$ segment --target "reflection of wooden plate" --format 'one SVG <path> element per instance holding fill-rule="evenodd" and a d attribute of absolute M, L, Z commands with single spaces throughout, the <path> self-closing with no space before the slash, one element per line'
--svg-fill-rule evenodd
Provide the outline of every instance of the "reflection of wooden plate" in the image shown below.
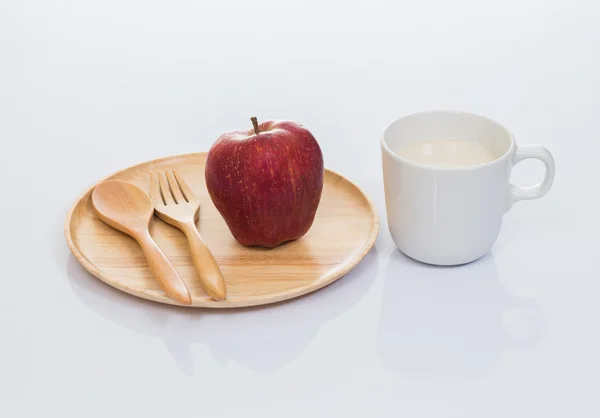
<path fill-rule="evenodd" d="M 201 200 L 199 225 L 200 233 L 219 264 L 226 281 L 228 296 L 226 301 L 217 302 L 207 297 L 201 288 L 190 254 L 186 239 L 180 231 L 155 218 L 151 223 L 151 234 L 185 281 L 192 296 L 192 307 L 229 308 L 267 304 L 296 297 L 314 291 L 335 281 L 353 268 L 371 248 L 379 231 L 379 219 L 369 199 L 354 184 L 338 174 L 326 169 L 323 194 L 313 226 L 305 236 L 298 240 L 270 249 L 244 247 L 235 240 L 211 201 L 205 186 L 204 173 L 206 153 L 195 153 L 164 158 L 128 168 L 107 178 L 128 181 L 148 191 L 150 171 L 159 168 L 175 168 Z M 92 187 L 77 201 L 69 213 L 65 225 L 65 235 L 69 247 L 78 260 L 87 270 L 107 284 L 138 297 L 169 304 L 176 303 L 164 295 L 151 273 L 141 250 L 133 239 L 109 227 L 95 216 L 91 203 Z"/>

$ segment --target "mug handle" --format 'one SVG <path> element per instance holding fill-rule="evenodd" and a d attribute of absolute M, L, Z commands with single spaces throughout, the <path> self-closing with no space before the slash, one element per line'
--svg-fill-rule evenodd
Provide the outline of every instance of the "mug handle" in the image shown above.
<path fill-rule="evenodd" d="M 513 166 L 521 161 L 527 159 L 537 159 L 543 162 L 545 166 L 545 177 L 541 182 L 535 185 L 523 187 L 510 184 L 510 192 L 508 211 L 514 203 L 523 200 L 527 200 L 536 199 L 544 196 L 550 189 L 554 180 L 555 172 L 555 165 L 554 160 L 550 152 L 544 147 L 536 145 L 526 145 L 517 147 L 513 161 Z"/>

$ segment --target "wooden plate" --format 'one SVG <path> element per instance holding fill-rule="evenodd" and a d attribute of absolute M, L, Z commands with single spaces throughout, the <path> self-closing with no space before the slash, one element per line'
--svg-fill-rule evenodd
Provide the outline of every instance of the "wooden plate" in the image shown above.
<path fill-rule="evenodd" d="M 201 289 L 185 238 L 181 232 L 154 217 L 151 223 L 151 234 L 184 280 L 192 296 L 192 307 L 229 308 L 267 304 L 293 298 L 319 289 L 338 279 L 353 268 L 366 254 L 373 245 L 379 230 L 379 218 L 369 199 L 349 180 L 329 170 L 325 171 L 323 195 L 312 227 L 303 238 L 272 249 L 244 247 L 235 240 L 209 197 L 204 180 L 205 153 L 195 153 L 164 158 L 134 166 L 119 172 L 105 179 L 119 179 L 131 182 L 149 193 L 150 171 L 161 168 L 176 168 L 201 201 L 200 218 L 198 222 L 200 233 L 219 264 L 226 281 L 228 296 L 226 301 L 218 302 L 207 297 Z M 91 203 L 92 187 L 76 202 L 67 217 L 65 228 L 66 239 L 70 249 L 81 264 L 95 276 L 113 287 L 139 297 L 168 304 L 177 304 L 163 294 L 155 281 L 140 248 L 134 240 L 103 223 L 94 213 Z"/>

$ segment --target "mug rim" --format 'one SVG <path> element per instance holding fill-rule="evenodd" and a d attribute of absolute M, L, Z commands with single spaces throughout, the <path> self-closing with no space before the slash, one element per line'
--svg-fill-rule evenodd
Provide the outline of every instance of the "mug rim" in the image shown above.
<path fill-rule="evenodd" d="M 468 171 L 482 168 L 496 164 L 505 159 L 512 153 L 515 148 L 516 144 L 513 134 L 502 124 L 494 120 L 482 115 L 470 112 L 455 110 L 426 110 L 417 112 L 409 113 L 394 119 L 387 124 L 383 130 L 380 139 L 381 146 L 385 151 L 389 155 L 398 162 L 422 169 L 433 171 Z M 495 125 L 504 131 L 510 140 L 510 146 L 501 156 L 491 161 L 473 166 L 457 167 L 441 167 L 414 162 L 397 154 L 390 149 L 385 141 L 385 137 L 388 130 L 392 125 L 404 119 L 419 115 L 432 115 L 435 114 L 453 114 L 461 116 L 467 116 L 481 119 L 488 123 Z"/>

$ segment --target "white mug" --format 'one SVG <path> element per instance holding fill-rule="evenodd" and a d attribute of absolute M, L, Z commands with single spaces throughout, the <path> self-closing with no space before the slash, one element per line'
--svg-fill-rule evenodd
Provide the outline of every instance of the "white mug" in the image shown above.
<path fill-rule="evenodd" d="M 494 244 L 499 234 L 503 216 L 516 201 L 540 198 L 548 192 L 553 182 L 555 170 L 553 157 L 547 149 L 534 145 L 517 146 L 513 136 L 505 127 L 487 118 L 469 113 L 450 111 L 428 111 L 404 116 L 390 123 L 383 132 L 381 142 L 386 208 L 389 229 L 396 246 L 406 255 L 421 262 L 438 265 L 457 265 L 471 262 L 487 254 Z M 454 139 L 478 142 L 497 156 L 495 160 L 472 166 L 458 167 L 440 167 L 418 163 L 398 155 L 393 151 L 411 142 L 424 139 Z M 520 187 L 510 184 L 512 166 L 527 158 L 539 159 L 544 163 L 546 171 L 544 179 L 539 184 L 528 187 Z"/>

